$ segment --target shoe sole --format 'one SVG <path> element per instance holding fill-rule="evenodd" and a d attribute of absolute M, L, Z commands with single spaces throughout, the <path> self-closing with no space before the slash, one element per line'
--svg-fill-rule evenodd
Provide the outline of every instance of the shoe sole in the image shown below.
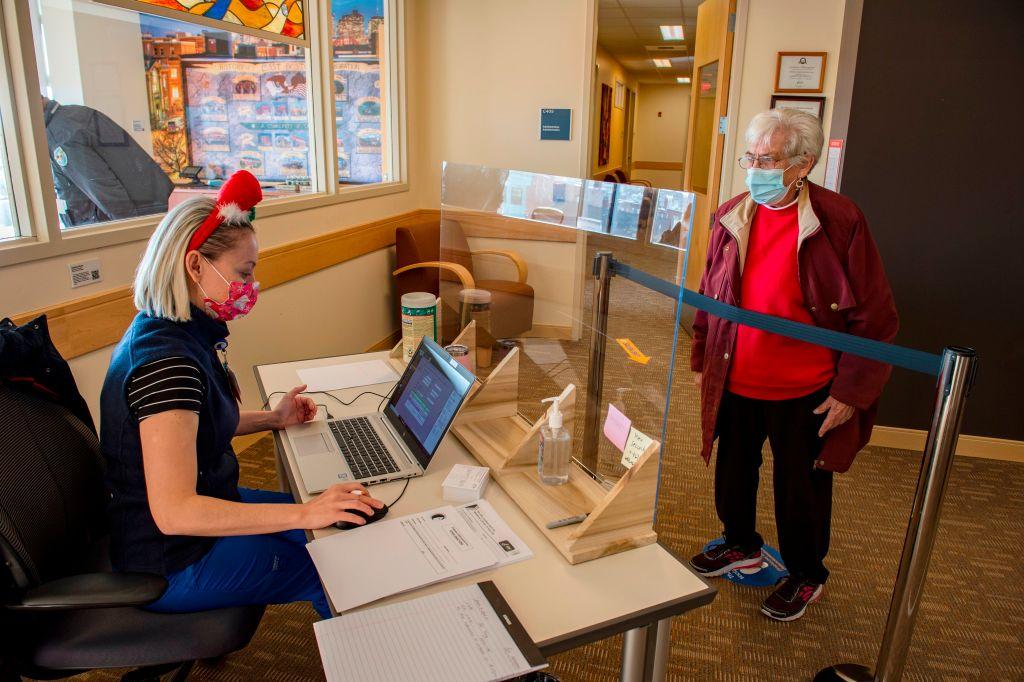
<path fill-rule="evenodd" d="M 727 573 L 733 570 L 758 567 L 762 562 L 762 556 L 751 559 L 746 559 L 732 563 L 718 570 L 707 572 L 691 563 L 690 566 L 700 575 L 706 577 L 718 577 Z"/>
<path fill-rule="evenodd" d="M 762 614 L 771 619 L 780 622 L 792 622 L 802 617 L 806 612 L 808 606 L 819 601 L 823 593 L 823 586 L 819 586 L 815 593 L 800 611 L 790 616 L 779 616 L 767 609 L 762 605 L 761 609 Z"/>

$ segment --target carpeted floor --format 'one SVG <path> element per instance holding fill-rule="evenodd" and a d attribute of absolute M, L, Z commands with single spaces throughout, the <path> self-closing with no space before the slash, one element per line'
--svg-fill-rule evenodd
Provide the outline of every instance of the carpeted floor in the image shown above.
<path fill-rule="evenodd" d="M 669 680 L 806 680 L 825 665 L 844 661 L 873 664 L 881 637 L 920 462 L 920 453 L 868 447 L 849 473 L 836 477 L 832 545 L 828 563 L 832 573 L 823 599 L 801 620 L 787 625 L 768 621 L 757 610 L 768 589 L 743 588 L 724 581 L 713 604 L 676 619 L 672 629 Z M 1024 525 L 1024 464 L 960 457 L 954 464 L 932 563 L 905 674 L 906 680 L 1024 680 L 1024 569 L 1016 554 Z M 656 526 L 661 544 L 686 557 L 720 534 L 712 499 L 712 472 L 697 457 L 697 404 L 688 369 L 688 340 L 680 338 L 664 457 Z M 609 337 L 630 337 L 651 360 L 647 365 L 630 362 L 613 341 L 609 343 L 604 398 L 618 403 L 654 434 L 659 433 L 668 363 L 672 351 L 673 303 L 618 279 L 614 282 Z M 307 604 L 270 607 L 256 637 L 247 649 L 214 664 L 197 664 L 191 680 L 292 680 L 323 679 L 311 625 L 316 615 Z M 521 398 L 524 414 L 537 416 L 539 398 L 555 394 L 568 380 L 584 386 L 589 332 L 578 343 L 530 341 L 524 351 Z M 617 637 L 553 657 L 551 670 L 567 682 L 617 680 L 621 640 Z M 273 440 L 268 436 L 239 455 L 244 486 L 275 487 Z M 762 471 L 759 525 L 768 542 L 775 545 L 769 453 Z M 663 278 L 674 279 L 674 257 L 648 251 L 629 255 Z M 616 453 L 604 446 L 598 466 L 606 475 L 616 474 Z M 114 673 L 93 673 L 84 679 L 112 679 Z M 582 419 L 577 419 L 577 439 L 582 435 Z M 622 242 L 608 242 L 623 252 Z"/>

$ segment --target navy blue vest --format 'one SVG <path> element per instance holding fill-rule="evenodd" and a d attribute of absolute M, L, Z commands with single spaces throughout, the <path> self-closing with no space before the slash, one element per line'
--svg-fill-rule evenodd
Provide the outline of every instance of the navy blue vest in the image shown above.
<path fill-rule="evenodd" d="M 192 305 L 192 319 L 184 324 L 139 313 L 113 352 L 101 395 L 100 445 L 106 464 L 106 483 L 110 498 L 108 509 L 111 531 L 111 560 L 115 570 L 148 572 L 169 576 L 197 561 L 210 549 L 217 538 L 163 535 L 157 527 L 149 510 L 138 423 L 129 410 L 126 385 L 136 369 L 144 364 L 169 357 L 184 357 L 193 361 L 203 374 L 204 393 L 197 434 L 197 494 L 240 502 L 238 490 L 238 462 L 230 445 L 239 421 L 239 408 L 213 346 L 228 336 L 227 326 Z"/>

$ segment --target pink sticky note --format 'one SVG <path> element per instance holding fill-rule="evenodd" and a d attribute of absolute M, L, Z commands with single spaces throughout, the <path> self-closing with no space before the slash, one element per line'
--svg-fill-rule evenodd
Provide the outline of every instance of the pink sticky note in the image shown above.
<path fill-rule="evenodd" d="M 603 429 L 604 434 L 620 451 L 624 450 L 631 426 L 631 420 L 627 417 L 613 405 L 609 403 L 607 416 Z"/>

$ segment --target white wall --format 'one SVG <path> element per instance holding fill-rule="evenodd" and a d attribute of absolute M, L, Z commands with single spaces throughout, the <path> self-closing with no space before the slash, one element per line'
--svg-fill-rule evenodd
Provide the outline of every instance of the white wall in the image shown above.
<path fill-rule="evenodd" d="M 690 85 L 654 84 L 640 83 L 638 95 L 633 155 L 633 162 L 664 162 L 685 163 L 690 110 Z M 634 169 L 632 178 L 650 180 L 655 187 L 671 189 L 682 189 L 683 171 Z"/>
<path fill-rule="evenodd" d="M 827 145 L 846 0 L 748 0 L 746 37 L 740 75 L 741 81 L 738 107 L 729 114 L 737 116 L 738 125 L 735 145 L 727 149 L 723 164 L 723 179 L 732 183 L 723 185 L 732 189 L 726 195 L 733 196 L 746 190 L 743 173 L 737 168 L 734 160 L 744 151 L 742 136 L 747 122 L 757 113 L 769 108 L 774 86 L 777 53 L 781 51 L 828 52 L 823 95 L 826 99 L 824 115 L 825 140 Z M 824 176 L 823 159 L 810 174 L 811 181 L 821 184 Z"/>
<path fill-rule="evenodd" d="M 440 166 L 442 160 L 577 177 L 581 171 L 581 153 L 587 143 L 582 119 L 589 100 L 586 82 L 591 63 L 587 54 L 588 28 L 593 22 L 593 0 L 522 0 L 512 3 L 484 2 L 477 0 L 408 1 L 409 31 L 425 44 L 421 60 L 408 62 L 412 87 L 416 88 L 423 107 L 420 122 L 427 134 L 420 142 L 420 167 L 427 190 L 426 205 L 439 204 Z M 539 137 L 540 109 L 544 107 L 572 108 L 573 123 L 571 141 L 541 141 Z"/>

